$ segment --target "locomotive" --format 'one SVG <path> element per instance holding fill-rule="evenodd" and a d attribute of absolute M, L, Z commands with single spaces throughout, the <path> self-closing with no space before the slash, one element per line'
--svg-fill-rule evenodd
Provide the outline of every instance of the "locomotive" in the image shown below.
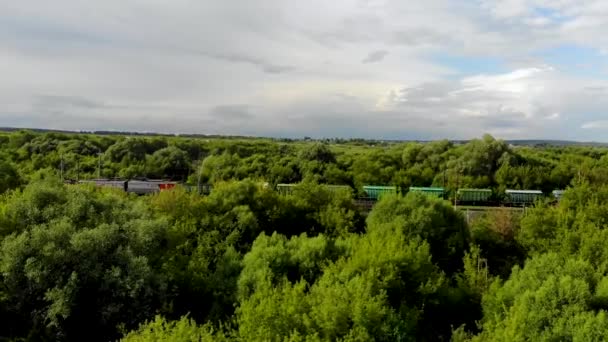
<path fill-rule="evenodd" d="M 156 193 L 174 188 L 179 183 L 175 182 L 162 180 L 153 180 L 143 178 L 145 179 L 133 179 L 129 180 L 117 179 L 102 179 L 84 180 L 77 182 L 81 184 L 92 184 L 105 187 L 117 188 L 129 193 L 134 193 L 139 195 L 143 195 Z"/>

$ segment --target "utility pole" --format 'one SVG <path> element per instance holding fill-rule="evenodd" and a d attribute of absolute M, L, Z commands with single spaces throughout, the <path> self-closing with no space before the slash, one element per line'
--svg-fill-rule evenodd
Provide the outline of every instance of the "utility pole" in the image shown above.
<path fill-rule="evenodd" d="M 64 172 L 64 164 L 63 155 L 60 155 L 61 160 L 60 165 L 60 178 L 63 183 L 64 180 L 63 174 Z"/>
<path fill-rule="evenodd" d="M 102 153 L 100 152 L 98 152 L 99 159 L 98 162 L 98 179 L 101 179 L 101 157 Z"/>
<path fill-rule="evenodd" d="M 460 173 L 461 171 L 459 167 L 456 170 L 457 174 L 456 175 L 456 192 L 454 196 L 454 208 L 456 208 L 457 204 L 458 189 L 460 188 Z"/>
<path fill-rule="evenodd" d="M 202 161 L 199 166 L 198 179 L 198 194 L 201 195 L 202 190 L 201 186 L 202 172 Z"/>

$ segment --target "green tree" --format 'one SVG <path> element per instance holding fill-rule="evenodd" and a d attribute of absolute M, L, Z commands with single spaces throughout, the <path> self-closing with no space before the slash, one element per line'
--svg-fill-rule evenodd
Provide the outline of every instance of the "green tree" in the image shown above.
<path fill-rule="evenodd" d="M 561 340 L 584 341 L 598 341 L 608 339 L 608 330 L 606 326 L 605 298 L 607 279 L 601 272 L 597 272 L 590 263 L 579 258 L 564 258 L 554 253 L 549 253 L 535 257 L 528 261 L 523 269 L 516 267 L 511 276 L 504 284 L 494 283 L 483 301 L 484 315 L 482 322 L 483 331 L 472 340 L 479 341 L 550 341 Z M 598 312 L 596 303 L 602 303 Z"/>
<path fill-rule="evenodd" d="M 138 329 L 127 334 L 120 340 L 123 342 L 158 342 L 162 341 L 183 342 L 209 342 L 228 341 L 228 339 L 222 332 L 215 329 L 209 324 L 198 326 L 195 321 L 184 316 L 180 320 L 174 321 L 168 321 L 158 315 L 154 320 L 141 325 Z"/>
<path fill-rule="evenodd" d="M 148 174 L 153 177 L 159 177 L 178 178 L 185 179 L 191 166 L 188 156 L 186 152 L 174 146 L 170 146 L 156 151 L 147 160 L 147 165 Z"/>
<path fill-rule="evenodd" d="M 337 240 L 335 250 L 322 238 L 297 237 L 288 242 L 277 236 L 262 238 L 245 258 L 244 268 L 240 282 L 241 303 L 237 311 L 237 318 L 239 337 L 245 340 L 317 340 L 321 341 L 348 340 L 376 340 L 381 341 L 414 340 L 424 337 L 427 332 L 417 324 L 445 284 L 445 280 L 431 262 L 428 245 L 418 240 L 405 241 L 403 237 L 388 231 L 381 233 L 379 227 L 375 234 L 362 237 L 354 236 L 346 240 Z M 295 248 L 287 247 L 293 243 Z"/>
<path fill-rule="evenodd" d="M 455 210 L 448 202 L 417 193 L 411 193 L 404 197 L 396 196 L 386 196 L 375 205 L 367 220 L 367 229 L 370 233 L 375 227 L 390 224 L 396 231 L 401 232 L 406 238 L 411 239 L 419 237 L 427 241 L 430 245 L 433 261 L 449 274 L 453 273 L 462 268 L 462 258 L 468 247 L 469 239 L 468 231 L 461 212 Z"/>
<path fill-rule="evenodd" d="M 18 188 L 21 184 L 21 178 L 16 168 L 9 162 L 4 160 L 0 160 L 0 195 L 8 190 Z"/>
<path fill-rule="evenodd" d="M 157 272 L 153 266 L 157 263 L 167 227 L 164 221 L 151 219 L 149 211 L 137 202 L 128 200 L 123 193 L 79 187 L 65 188 L 62 184 L 51 181 L 41 181 L 29 184 L 22 193 L 14 193 L 8 199 L 0 218 L 2 225 L 0 249 L 0 273 L 3 286 L 0 304 L 13 323 L 3 327 L 1 335 L 12 337 L 45 338 L 53 340 L 104 340 L 117 337 L 116 327 L 119 323 L 130 329 L 162 307 L 168 285 L 162 274 Z"/>

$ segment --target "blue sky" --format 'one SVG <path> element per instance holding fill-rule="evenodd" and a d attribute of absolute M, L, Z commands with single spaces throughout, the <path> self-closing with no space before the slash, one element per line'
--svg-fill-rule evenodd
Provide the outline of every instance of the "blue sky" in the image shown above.
<path fill-rule="evenodd" d="M 552 65 L 566 73 L 582 77 L 599 78 L 603 79 L 607 76 L 606 71 L 606 55 L 603 55 L 601 51 L 595 48 L 570 44 L 566 44 L 539 51 L 538 56 L 544 60 L 547 64 Z"/>
<path fill-rule="evenodd" d="M 532 10 L 533 14 L 542 17 L 550 19 L 558 23 L 563 23 L 567 21 L 572 18 L 558 9 L 546 7 L 533 7 Z"/>
<path fill-rule="evenodd" d="M 492 73 L 501 73 L 509 71 L 505 61 L 497 57 L 473 56 L 464 56 L 454 55 L 448 52 L 443 51 L 436 53 L 430 57 L 431 61 L 449 68 L 452 73 L 453 71 L 453 77 L 460 77 L 470 75 Z"/>
<path fill-rule="evenodd" d="M 58 0 L 51 3 L 6 2 L 0 17 L 0 126 L 36 127 L 81 130 L 117 130 L 249 135 L 425 139 L 478 137 L 487 132 L 501 138 L 538 138 L 607 141 L 603 133 L 608 127 L 608 71 L 607 67 L 608 39 L 604 32 L 608 24 L 608 3 L 603 1 L 483 0 L 460 2 L 449 0 L 404 1 L 396 0 L 307 0 L 214 1 L 160 0 L 152 1 L 118 0 L 90 3 L 74 0 Z"/>

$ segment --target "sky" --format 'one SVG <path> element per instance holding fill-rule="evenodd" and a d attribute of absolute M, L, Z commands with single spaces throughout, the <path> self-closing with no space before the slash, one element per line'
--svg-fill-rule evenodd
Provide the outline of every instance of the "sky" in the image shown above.
<path fill-rule="evenodd" d="M 503 139 L 551 139 L 608 142 L 608 55 L 608 0 L 304 0 L 112 0 L 96 1 L 74 0 L 34 1 L 0 0 L 0 126 L 79 130 L 108 130 L 173 133 L 226 134 L 284 137 L 407 139 L 469 139 L 488 133 Z"/>

